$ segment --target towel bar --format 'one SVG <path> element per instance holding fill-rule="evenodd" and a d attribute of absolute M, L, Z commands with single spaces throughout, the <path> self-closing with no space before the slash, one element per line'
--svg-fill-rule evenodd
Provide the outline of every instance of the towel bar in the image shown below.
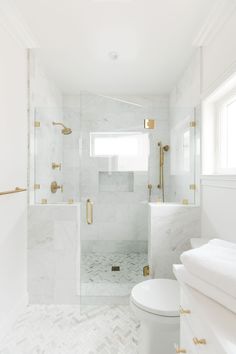
<path fill-rule="evenodd" d="M 0 195 L 4 195 L 17 193 L 27 191 L 27 189 L 23 188 L 16 187 L 14 190 L 12 190 L 0 192 Z"/>

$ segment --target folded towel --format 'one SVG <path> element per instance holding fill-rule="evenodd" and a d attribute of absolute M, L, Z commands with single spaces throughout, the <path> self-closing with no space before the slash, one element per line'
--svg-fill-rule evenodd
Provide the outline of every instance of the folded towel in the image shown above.
<path fill-rule="evenodd" d="M 224 247 L 232 249 L 236 249 L 236 243 L 234 243 L 227 241 L 219 239 L 213 239 L 209 241 L 208 244 L 213 246 Z"/>
<path fill-rule="evenodd" d="M 182 262 L 188 271 L 192 274 L 227 293 L 227 294 L 236 298 L 236 247 L 227 247 L 220 245 L 220 240 L 212 240 L 207 244 L 201 247 L 188 251 L 184 252 L 180 257 Z M 236 246 L 233 243 L 232 246 Z"/>

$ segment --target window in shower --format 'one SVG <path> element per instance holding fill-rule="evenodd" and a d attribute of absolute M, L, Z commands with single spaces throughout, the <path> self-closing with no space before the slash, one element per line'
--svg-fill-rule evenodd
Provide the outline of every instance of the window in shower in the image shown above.
<path fill-rule="evenodd" d="M 90 134 L 90 157 L 103 157 L 110 158 L 111 162 L 111 170 L 122 171 L 148 171 L 149 143 L 149 135 L 145 133 L 133 132 L 94 132 Z"/>

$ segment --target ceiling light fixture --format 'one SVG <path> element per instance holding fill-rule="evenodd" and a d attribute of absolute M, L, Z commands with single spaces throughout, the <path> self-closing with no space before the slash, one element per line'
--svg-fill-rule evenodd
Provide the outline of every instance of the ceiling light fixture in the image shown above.
<path fill-rule="evenodd" d="M 108 52 L 110 53 L 108 54 L 110 59 L 114 61 L 118 59 L 119 56 L 117 52 L 115 51 L 110 51 L 112 52 Z"/>

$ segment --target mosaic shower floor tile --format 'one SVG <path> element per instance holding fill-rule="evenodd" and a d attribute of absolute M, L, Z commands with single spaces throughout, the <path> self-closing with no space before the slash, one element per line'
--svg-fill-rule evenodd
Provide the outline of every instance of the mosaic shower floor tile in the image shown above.
<path fill-rule="evenodd" d="M 143 267 L 148 264 L 147 253 L 130 253 L 126 254 L 120 253 L 88 253 L 82 254 L 81 265 L 81 296 L 128 296 L 133 286 L 138 283 L 144 280 L 143 273 Z M 119 266 L 121 271 L 112 271 L 112 266 Z"/>
<path fill-rule="evenodd" d="M 0 354 L 136 354 L 139 328 L 139 324 L 134 317 L 130 310 L 129 306 L 93 306 L 49 305 L 30 305 L 18 319 L 9 333 L 0 344 Z"/>

